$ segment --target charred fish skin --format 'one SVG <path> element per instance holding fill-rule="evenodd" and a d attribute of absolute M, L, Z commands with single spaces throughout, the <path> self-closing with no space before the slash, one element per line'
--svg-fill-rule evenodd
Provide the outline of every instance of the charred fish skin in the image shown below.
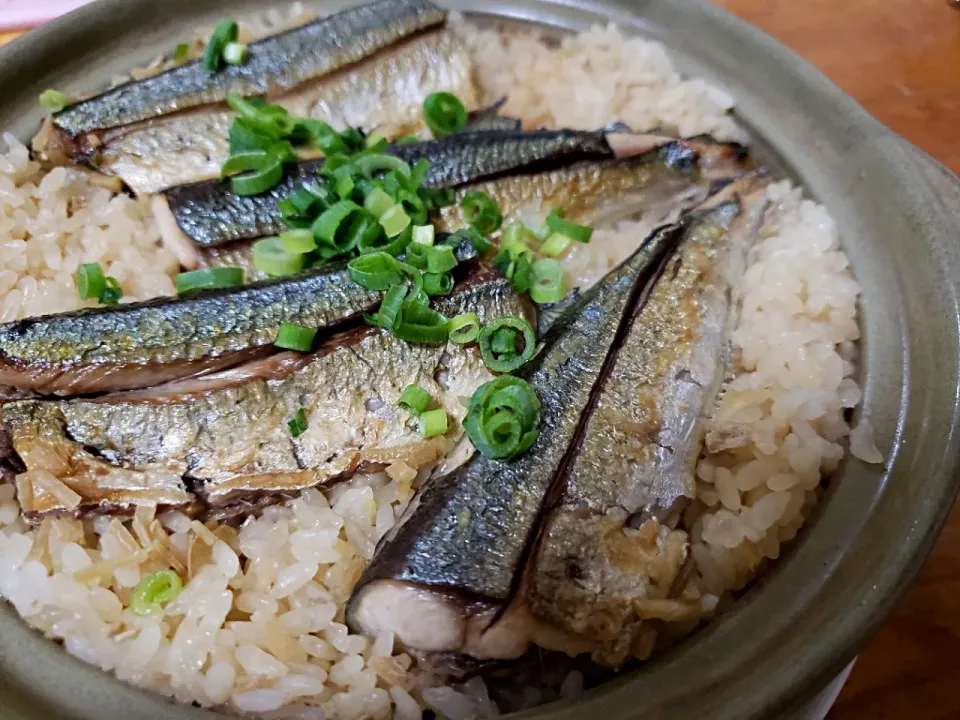
<path fill-rule="evenodd" d="M 439 29 L 415 35 L 348 68 L 271 99 L 295 116 L 322 119 L 337 129 L 357 127 L 391 138 L 419 131 L 422 127 L 422 104 L 430 93 L 442 91 L 454 92 L 469 109 L 476 104 L 476 93 L 471 73 L 472 65 L 468 50 L 461 40 L 449 30 Z M 88 160 L 102 171 L 122 178 L 129 187 L 139 194 L 156 192 L 164 188 L 204 178 L 218 177 L 222 165 L 229 155 L 229 129 L 235 115 L 226 106 L 204 106 L 192 110 L 106 131 L 99 138 Z"/>
<path fill-rule="evenodd" d="M 613 154 L 602 133 L 562 130 L 533 132 L 499 131 L 468 131 L 439 140 L 388 146 L 384 153 L 400 158 L 411 165 L 424 159 L 431 164 L 422 184 L 430 188 L 450 188 L 517 172 L 528 174 L 547 167 L 579 162 L 595 162 L 613 158 Z M 232 192 L 229 181 L 211 180 L 168 188 L 162 194 L 180 230 L 198 247 L 215 247 L 238 240 L 251 239 L 277 233 L 286 228 L 277 204 L 311 179 L 315 180 L 324 160 L 313 160 L 299 163 L 290 169 L 282 182 L 262 195 L 242 197 Z"/>
<path fill-rule="evenodd" d="M 206 389 L 177 398 L 153 397 L 143 390 L 126 402 L 121 393 L 105 402 L 86 400 L 31 400 L 4 405 L 3 422 L 26 469 L 19 484 L 24 486 L 25 510 L 34 517 L 47 513 L 90 511 L 103 500 L 105 488 L 100 478 L 109 478 L 110 505 L 127 507 L 150 501 L 148 480 L 167 489 L 162 504 L 190 503 L 199 498 L 213 511 L 266 494 L 288 494 L 369 468 L 404 462 L 415 468 L 440 458 L 454 437 L 423 440 L 412 417 L 396 405 L 405 387 L 414 383 L 426 388 L 455 421 L 466 413 L 459 399 L 493 378 L 474 349 L 451 344 L 431 346 L 402 342 L 385 331 L 364 327 L 333 338 L 312 355 L 302 355 L 294 372 L 257 378 L 234 387 Z M 486 273 L 437 305 L 449 313 L 474 312 L 482 318 L 524 314 L 528 308 L 507 280 Z M 46 483 L 62 483 L 78 496 L 76 507 L 64 507 L 57 497 L 42 493 Z M 302 408 L 307 415 L 307 431 L 293 438 L 287 423 Z"/>
<path fill-rule="evenodd" d="M 617 668 L 638 652 L 643 657 L 649 649 L 633 647 L 645 618 L 637 603 L 668 598 L 688 553 L 686 533 L 661 521 L 663 514 L 679 514 L 683 502 L 695 496 L 694 470 L 703 442 L 703 423 L 715 399 L 723 373 L 723 356 L 732 326 L 731 288 L 738 280 L 762 206 L 762 190 L 743 201 L 736 193 L 710 208 L 689 214 L 684 220 L 684 239 L 631 324 L 608 380 L 599 391 L 596 409 L 584 426 L 582 445 L 570 468 L 559 505 L 546 516 L 525 584 L 525 602 L 535 617 L 568 634 L 592 640 L 594 661 Z M 677 607 L 696 617 L 696 606 Z"/>
<path fill-rule="evenodd" d="M 248 96 L 269 94 L 289 90 L 303 83 L 346 67 L 403 38 L 445 22 L 446 13 L 428 0 L 376 0 L 370 3 L 355 7 L 250 44 L 248 61 L 242 65 L 228 66 L 215 73 L 208 71 L 199 60 L 143 80 L 130 82 L 68 107 L 54 115 L 54 124 L 71 137 L 127 125 L 206 104 L 223 102 L 230 93 Z"/>
<path fill-rule="evenodd" d="M 407 647 L 440 652 L 466 652 L 480 658 L 491 650 L 482 648 L 483 638 L 471 639 L 470 624 L 485 610 L 494 612 L 509 602 L 537 526 L 537 518 L 555 479 L 567 462 L 611 350 L 620 341 L 625 317 L 639 299 L 648 278 L 655 273 L 679 235 L 672 227 L 655 233 L 630 259 L 582 297 L 579 303 L 550 329 L 542 351 L 519 373 L 532 384 L 540 400 L 542 417 L 539 438 L 529 451 L 512 462 L 501 462 L 478 456 L 459 470 L 431 481 L 420 495 L 413 510 L 383 541 L 348 604 L 347 616 L 350 626 L 367 633 L 389 628 Z M 397 621 L 415 607 L 440 624 L 435 632 Z M 387 608 L 400 608 L 395 614 Z"/>

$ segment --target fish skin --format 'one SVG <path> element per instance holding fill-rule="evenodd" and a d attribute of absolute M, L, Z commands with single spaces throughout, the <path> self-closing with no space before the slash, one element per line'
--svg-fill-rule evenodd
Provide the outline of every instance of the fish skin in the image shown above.
<path fill-rule="evenodd" d="M 563 470 L 592 403 L 594 387 L 604 375 L 608 357 L 622 337 L 626 317 L 679 234 L 672 227 L 655 233 L 633 256 L 582 297 L 579 303 L 553 326 L 544 341 L 544 349 L 517 373 L 531 383 L 541 402 L 540 435 L 530 450 L 512 462 L 502 462 L 478 456 L 456 471 L 429 482 L 405 519 L 383 540 L 374 559 L 362 577 L 347 607 L 347 621 L 355 630 L 370 632 L 380 628 L 368 627 L 372 609 L 363 602 L 379 586 L 402 587 L 414 594 L 461 598 L 468 605 L 461 612 L 472 617 L 504 607 L 510 601 L 529 546 L 534 537 L 541 508 L 557 475 Z M 467 652 L 479 658 L 484 654 L 479 649 L 465 647 L 461 637 L 450 646 L 428 648 L 440 652 Z M 396 628 L 400 641 L 407 642 L 402 628 Z"/>
<path fill-rule="evenodd" d="M 493 378 L 474 348 L 451 344 L 428 346 L 404 342 L 381 330 L 364 327 L 333 338 L 313 354 L 304 354 L 297 370 L 278 377 L 259 378 L 234 387 L 180 397 L 176 402 L 154 403 L 141 391 L 133 401 L 124 401 L 122 393 L 104 402 L 85 400 L 27 400 L 5 404 L 2 418 L 28 474 L 47 472 L 85 498 L 76 512 L 89 512 L 104 498 L 114 507 L 156 501 L 168 505 L 201 501 L 213 511 L 266 494 L 290 493 L 347 476 L 365 467 L 382 466 L 401 460 L 415 467 L 440 458 L 461 430 L 454 424 L 447 440 L 422 440 L 412 417 L 396 405 L 407 384 L 419 384 L 458 422 L 466 412 L 459 399 Z M 444 313 L 476 312 L 482 319 L 527 313 L 528 307 L 509 282 L 488 272 L 435 305 Z M 291 436 L 287 423 L 301 407 L 306 410 L 308 430 L 296 439 Z M 24 507 L 31 516 L 67 510 L 48 500 Z M 101 474 L 121 489 L 126 478 L 129 495 L 116 491 L 103 498 Z M 168 491 L 161 497 L 148 493 L 147 479 Z"/>
<path fill-rule="evenodd" d="M 744 203 L 737 196 L 712 208 L 686 216 L 684 239 L 629 328 L 626 339 L 599 394 L 596 409 L 584 426 L 582 444 L 570 467 L 560 501 L 546 516 L 524 589 L 525 602 L 534 616 L 561 630 L 595 642 L 594 660 L 617 668 L 630 658 L 631 644 L 644 621 L 634 611 L 636 598 L 666 598 L 688 553 L 686 534 L 654 519 L 659 510 L 678 513 L 680 504 L 695 496 L 695 466 L 702 445 L 704 417 L 709 414 L 722 377 L 724 353 L 732 326 L 731 291 L 744 262 L 756 212 L 745 212 Z"/>
<path fill-rule="evenodd" d="M 422 185 L 429 188 L 450 188 L 524 170 L 529 173 L 539 167 L 586 161 L 599 161 L 613 158 L 613 153 L 601 133 L 562 130 L 529 132 L 505 131 L 473 131 L 456 134 L 440 140 L 388 146 L 384 152 L 401 159 L 411 165 L 422 159 L 431 163 Z M 323 159 L 301 162 L 290 168 L 282 182 L 261 195 L 242 197 L 232 192 L 229 181 L 214 180 L 182 185 L 166 189 L 162 193 L 177 224 L 184 234 L 198 246 L 205 248 L 219 246 L 238 240 L 251 239 L 278 233 L 286 228 L 277 205 L 307 181 L 315 178 L 323 165 Z"/>
<path fill-rule="evenodd" d="M 422 125 L 422 105 L 428 94 L 440 91 L 454 92 L 469 109 L 477 105 L 477 97 L 471 74 L 471 62 L 467 49 L 451 31 L 440 29 L 407 39 L 351 67 L 282 95 L 269 97 L 270 101 L 285 108 L 295 117 L 309 117 L 324 120 L 337 129 L 356 127 L 378 132 L 386 137 L 396 137 L 417 131 Z M 138 194 L 157 192 L 168 187 L 201 179 L 217 177 L 229 154 L 228 132 L 235 114 L 225 105 L 203 107 L 104 132 L 87 160 L 103 172 L 118 176 Z"/>
<path fill-rule="evenodd" d="M 283 322 L 307 327 L 335 329 L 376 308 L 383 294 L 368 290 L 351 281 L 345 262 L 339 262 L 297 275 L 230 289 L 203 291 L 183 297 L 171 297 L 109 307 L 99 307 L 20 320 L 0 325 L 0 385 L 64 395 L 123 390 L 155 385 L 202 372 L 216 371 L 273 352 L 272 345 Z M 469 272 L 477 255 L 469 241 L 462 241 L 455 247 L 459 275 Z"/>
<path fill-rule="evenodd" d="M 129 82 L 72 105 L 54 115 L 54 124 L 72 137 L 127 125 L 195 107 L 225 101 L 228 95 L 257 96 L 291 90 L 304 83 L 347 67 L 407 36 L 444 23 L 447 13 L 426 0 L 375 0 L 370 3 L 352 8 L 249 44 L 247 61 L 242 65 L 226 66 L 216 73 L 207 71 L 200 59 L 143 80 Z"/>

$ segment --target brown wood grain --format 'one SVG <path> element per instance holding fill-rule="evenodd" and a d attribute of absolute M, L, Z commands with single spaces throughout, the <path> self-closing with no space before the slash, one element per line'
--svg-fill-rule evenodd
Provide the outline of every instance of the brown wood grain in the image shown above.
<path fill-rule="evenodd" d="M 954 170 L 960 173 L 960 12 L 951 9 L 949 0 L 715 0 L 723 6 L 775 36 L 819 68 L 877 118 Z M 955 511 L 913 590 L 878 635 L 866 646 L 833 712 L 830 720 L 960 720 L 960 509 Z M 17 35 L 0 33 L 0 45 Z"/>
<path fill-rule="evenodd" d="M 714 0 L 764 30 L 809 60 L 880 120 L 954 170 L 960 173 L 960 12 L 952 9 L 948 0 Z M 907 598 L 874 639 L 865 648 L 829 719 L 834 720 L 960 720 L 960 510 L 955 509 L 940 540 Z"/>

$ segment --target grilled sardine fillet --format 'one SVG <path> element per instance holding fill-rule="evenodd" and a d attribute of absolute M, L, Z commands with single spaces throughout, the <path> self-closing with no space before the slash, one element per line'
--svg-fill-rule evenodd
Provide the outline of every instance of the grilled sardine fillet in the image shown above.
<path fill-rule="evenodd" d="M 545 499 L 556 478 L 569 463 L 581 429 L 595 402 L 595 389 L 607 375 L 610 358 L 622 342 L 627 321 L 681 233 L 674 226 L 653 234 L 633 256 L 588 292 L 548 333 L 542 350 L 520 371 L 540 397 L 542 419 L 538 439 L 527 453 L 508 463 L 478 456 L 458 470 L 429 482 L 405 519 L 382 542 L 373 561 L 361 579 L 347 609 L 348 622 L 356 630 L 369 633 L 392 632 L 407 647 L 425 651 L 466 653 L 479 658 L 513 656 L 512 650 L 525 648 L 524 640 L 516 644 L 511 633 L 486 631 L 513 597 L 516 580 L 526 561 Z"/>
<path fill-rule="evenodd" d="M 287 353 L 268 362 L 255 362 L 241 382 L 215 376 L 147 391 L 109 396 L 96 401 L 36 400 L 13 402 L 3 406 L 2 420 L 9 432 L 16 457 L 26 469 L 17 478 L 20 501 L 26 515 L 91 512 L 103 503 L 126 510 L 140 504 L 185 505 L 198 500 L 215 516 L 265 496 L 281 495 L 402 462 L 415 469 L 442 457 L 461 431 L 457 421 L 446 438 L 421 439 L 415 419 L 396 405 L 406 386 L 415 383 L 428 390 L 454 421 L 466 414 L 461 399 L 492 378 L 475 349 L 456 345 L 427 346 L 400 341 L 382 329 L 360 328 L 332 338 L 312 354 Z M 448 315 L 471 311 L 486 319 L 503 315 L 524 315 L 529 308 L 506 279 L 484 273 L 436 305 Z M 288 423 L 303 408 L 308 426 L 303 434 L 293 438 Z"/>
<path fill-rule="evenodd" d="M 121 177 L 136 193 L 152 193 L 169 186 L 217 175 L 228 154 L 228 132 L 233 115 L 224 102 L 229 94 L 263 97 L 288 109 L 294 116 L 320 118 L 341 129 L 351 125 L 398 136 L 421 126 L 422 102 L 431 92 L 448 91 L 457 94 L 469 109 L 476 107 L 477 98 L 468 51 L 453 33 L 443 28 L 447 13 L 426 0 L 376 0 L 250 44 L 248 62 L 210 73 L 199 60 L 143 80 L 131 82 L 65 108 L 35 138 L 34 147 L 50 156 L 88 162 L 104 172 Z"/>

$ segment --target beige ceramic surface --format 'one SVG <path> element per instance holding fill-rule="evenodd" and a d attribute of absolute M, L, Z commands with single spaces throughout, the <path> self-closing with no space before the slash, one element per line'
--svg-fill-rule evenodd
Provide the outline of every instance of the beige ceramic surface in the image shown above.
<path fill-rule="evenodd" d="M 764 152 L 827 204 L 838 223 L 856 275 L 862 286 L 864 408 L 874 425 L 887 468 L 870 467 L 851 459 L 843 465 L 817 518 L 772 573 L 719 621 L 655 662 L 572 703 L 552 705 L 523 715 L 557 719 L 604 718 L 769 720 L 799 707 L 843 668 L 905 590 L 932 543 L 956 494 L 958 453 L 960 226 L 960 183 L 944 169 L 883 128 L 813 68 L 763 34 L 700 0 L 651 0 L 557 3 L 534 0 L 477 0 L 457 7 L 574 30 L 609 17 L 625 29 L 658 38 L 671 45 L 683 69 L 726 87 L 738 100 L 738 116 L 755 132 Z M 18 40 L 0 53 L 0 125 L 27 139 L 41 118 L 35 97 L 47 86 L 82 92 L 102 87 L 111 75 L 170 50 L 189 28 L 229 15 L 263 11 L 270 3 L 248 0 L 101 0 Z M 0 717 L 13 719 L 68 718 L 95 720 L 212 717 L 208 712 L 177 706 L 124 685 L 74 659 L 24 626 L 5 605 L 0 612 Z M 330 10 L 348 3 L 324 3 Z"/>

